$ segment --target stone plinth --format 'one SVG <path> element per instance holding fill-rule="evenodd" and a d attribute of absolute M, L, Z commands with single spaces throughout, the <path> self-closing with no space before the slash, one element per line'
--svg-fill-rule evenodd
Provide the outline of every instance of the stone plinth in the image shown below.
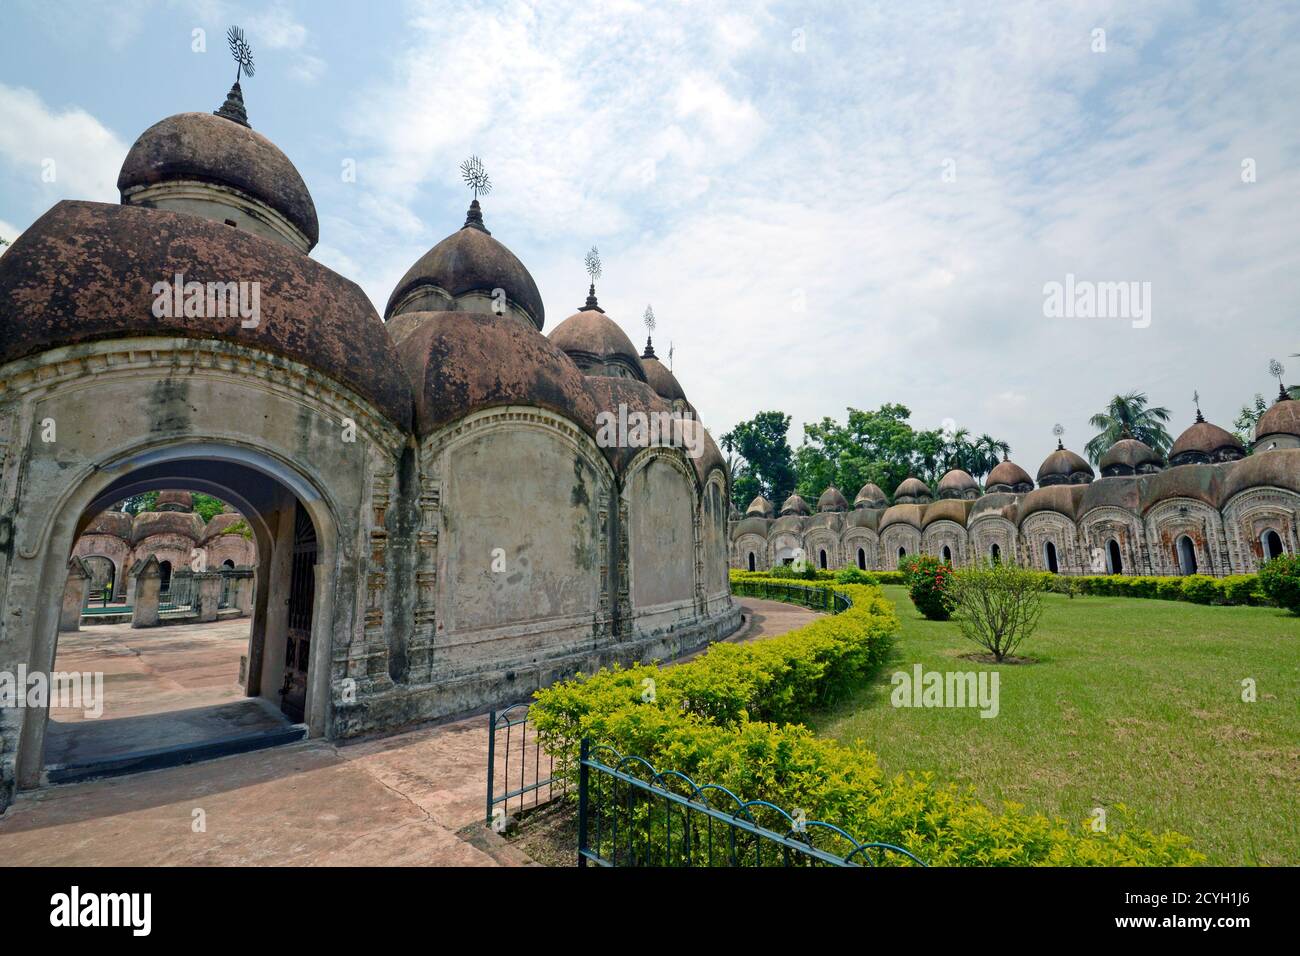
<path fill-rule="evenodd" d="M 131 568 L 131 578 L 134 583 L 134 589 L 132 623 L 133 628 L 157 626 L 160 622 L 159 611 L 161 584 L 161 570 L 156 555 L 150 554 L 148 558 L 139 561 Z"/>
<path fill-rule="evenodd" d="M 221 572 L 211 571 L 193 574 L 194 588 L 192 606 L 197 613 L 199 623 L 216 621 L 221 596 L 223 577 Z"/>
<path fill-rule="evenodd" d="M 81 558 L 73 557 L 68 564 L 68 575 L 61 609 L 59 629 L 62 632 L 78 631 L 86 597 L 87 587 L 92 576 L 90 571 Z"/>

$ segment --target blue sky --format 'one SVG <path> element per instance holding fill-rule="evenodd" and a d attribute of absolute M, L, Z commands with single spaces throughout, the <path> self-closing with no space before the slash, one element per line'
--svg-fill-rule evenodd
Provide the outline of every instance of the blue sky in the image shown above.
<path fill-rule="evenodd" d="M 1274 394 L 1265 364 L 1276 355 L 1300 381 L 1300 215 L 1300 4 L 1118 3 L 660 3 L 226 2 L 222 0 L 119 0 L 110 7 L 57 0 L 0 0 L 0 235 L 11 239 L 61 197 L 116 201 L 115 176 L 134 137 L 167 114 L 218 108 L 235 73 L 221 37 L 229 23 L 243 25 L 257 53 L 257 74 L 243 85 L 251 122 L 294 160 L 313 194 L 322 224 L 316 259 L 359 282 L 380 310 L 396 282 L 418 255 L 461 224 L 468 198 L 456 167 L 470 152 L 483 156 L 497 188 L 483 202 L 488 225 L 533 271 L 553 328 L 584 300 L 583 252 L 596 243 L 606 263 L 600 302 L 639 344 L 644 305 L 654 303 L 661 356 L 673 342 L 676 372 L 715 435 L 762 409 L 781 408 L 800 423 L 893 401 L 910 406 L 916 428 L 945 421 L 1010 440 L 1014 458 L 1032 471 L 1052 446 L 1056 421 L 1077 451 L 1092 434 L 1085 421 L 1113 393 L 1139 387 L 1174 410 L 1173 433 L 1192 422 L 1194 389 L 1208 418 L 1226 426 L 1253 393 Z M 1151 282 L 1151 321 L 1045 317 L 1043 287 L 1071 273 L 1082 280 Z M 207 53 L 192 52 L 194 29 L 206 30 Z M 45 158 L 56 159 L 55 182 L 40 179 Z M 1242 161 L 1253 160 L 1257 180 L 1242 182 Z M 356 161 L 356 183 L 340 176 L 347 159 Z"/>

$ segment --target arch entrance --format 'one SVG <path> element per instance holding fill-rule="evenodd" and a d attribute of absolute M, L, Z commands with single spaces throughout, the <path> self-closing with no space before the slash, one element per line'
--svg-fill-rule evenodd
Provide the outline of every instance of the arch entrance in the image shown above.
<path fill-rule="evenodd" d="M 59 649 L 58 615 L 51 606 L 63 595 L 69 557 L 77 537 L 102 510 L 141 492 L 166 488 L 208 493 L 235 506 L 251 528 L 257 554 L 241 688 L 237 655 L 222 704 L 204 704 L 203 687 L 189 700 L 184 692 L 162 701 L 130 702 L 143 712 L 113 709 L 131 696 L 110 667 L 102 667 L 104 710 L 100 718 L 65 727 L 44 707 L 24 719 L 15 770 L 19 788 L 38 786 L 44 772 L 52 783 L 167 764 L 167 754 L 177 750 L 180 763 L 325 733 L 329 714 L 329 623 L 334 613 L 334 574 L 338 559 L 335 509 L 298 470 L 266 452 L 233 445 L 196 443 L 155 449 L 99 466 L 67 493 L 46 521 L 38 608 L 28 668 L 46 673 L 86 669 L 84 661 L 56 659 Z M 203 644 L 198 634 L 207 626 L 199 624 L 168 630 L 172 645 Z M 150 632 L 123 624 L 124 635 L 146 641 Z M 220 575 L 215 569 L 191 568 L 197 574 Z"/>

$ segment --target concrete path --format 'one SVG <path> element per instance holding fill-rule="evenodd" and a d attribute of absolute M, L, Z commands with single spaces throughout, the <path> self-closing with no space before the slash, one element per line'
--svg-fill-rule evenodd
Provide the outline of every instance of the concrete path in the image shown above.
<path fill-rule="evenodd" d="M 7 865 L 417 865 L 468 866 L 529 865 L 528 857 L 484 828 L 487 717 L 482 716 L 343 746 L 316 740 L 170 769 L 22 793 L 0 821 L 0 859 Z M 743 604 L 750 623 L 740 641 L 772 637 L 815 618 L 815 612 L 774 602 L 746 599 Z"/>

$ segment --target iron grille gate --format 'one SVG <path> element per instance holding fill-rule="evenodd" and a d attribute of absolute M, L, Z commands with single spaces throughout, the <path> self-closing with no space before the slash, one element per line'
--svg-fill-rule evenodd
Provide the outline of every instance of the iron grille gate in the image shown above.
<path fill-rule="evenodd" d="M 531 809 L 536 808 L 567 792 L 568 780 L 554 777 L 554 757 L 542 750 L 535 728 L 531 728 L 528 717 L 529 703 L 522 703 L 489 713 L 487 779 L 486 823 L 499 831 L 504 830 L 509 817 L 512 800 L 517 800 L 518 813 L 528 809 L 528 797 L 532 796 Z M 499 736 L 504 736 L 503 746 L 498 747 Z"/>
<path fill-rule="evenodd" d="M 720 866 L 798 867 L 811 866 L 862 867 L 882 864 L 925 865 L 919 858 L 899 846 L 878 842 L 861 843 L 838 826 L 793 815 L 767 801 L 743 801 L 726 788 L 715 784 L 698 785 L 685 775 L 675 771 L 660 772 L 641 757 L 620 755 L 612 746 L 595 746 L 585 739 L 581 742 L 578 801 L 578 865 L 679 867 Z"/>

